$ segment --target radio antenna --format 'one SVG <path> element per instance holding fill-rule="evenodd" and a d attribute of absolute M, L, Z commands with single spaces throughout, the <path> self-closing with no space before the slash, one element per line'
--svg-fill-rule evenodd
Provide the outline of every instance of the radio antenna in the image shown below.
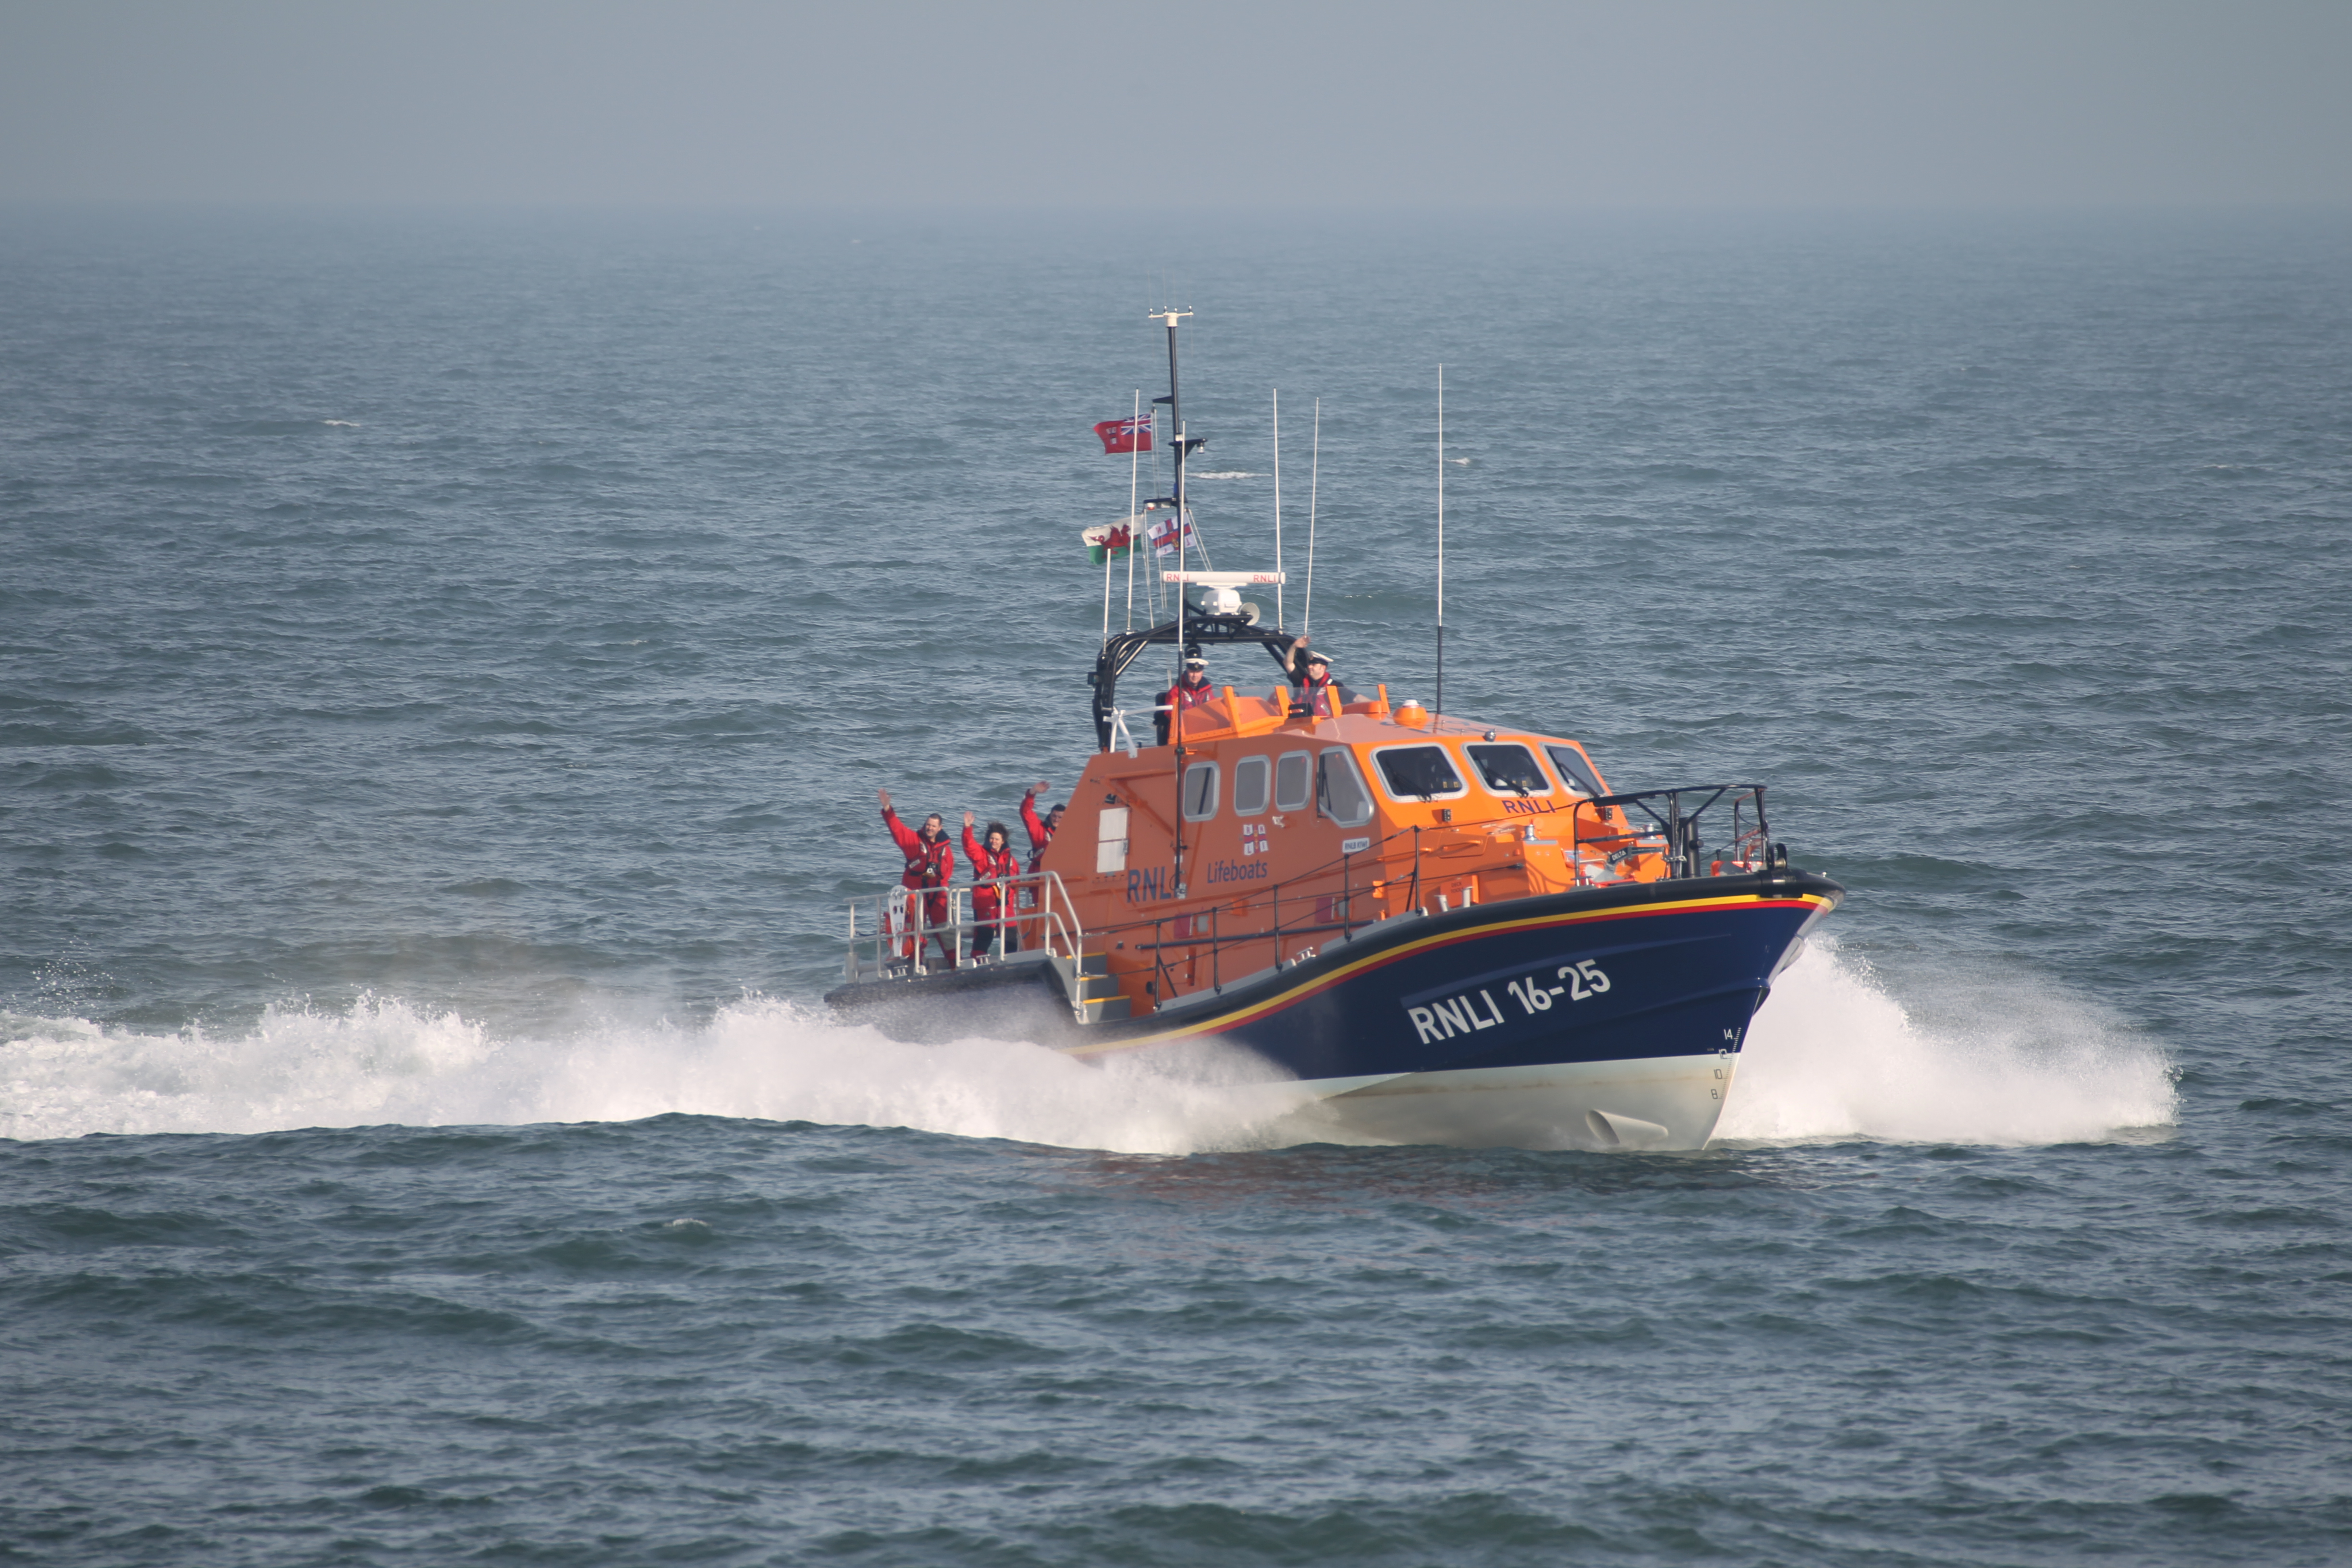
<path fill-rule="evenodd" d="M 1432 719 L 1433 734 L 1443 710 L 1444 523 L 1444 366 L 1438 365 L 1438 443 L 1436 614 L 1436 703 Z"/>
<path fill-rule="evenodd" d="M 1278 387 L 1273 389 L 1274 511 L 1275 542 L 1276 554 L 1276 572 L 1280 574 L 1283 571 L 1279 405 Z M 1277 627 L 1285 626 L 1283 587 L 1277 583 Z"/>
<path fill-rule="evenodd" d="M 1314 431 L 1310 461 L 1310 510 L 1306 603 L 1300 633 L 1304 635 L 1311 628 L 1311 607 L 1316 529 L 1316 507 L 1319 477 L 1319 396 L 1314 400 Z"/>

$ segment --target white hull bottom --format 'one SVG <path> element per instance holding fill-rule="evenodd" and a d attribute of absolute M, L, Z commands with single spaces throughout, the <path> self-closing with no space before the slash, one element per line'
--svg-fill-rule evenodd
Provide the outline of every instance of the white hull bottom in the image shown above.
<path fill-rule="evenodd" d="M 1603 1062 L 1426 1072 L 1382 1079 L 1307 1080 L 1294 1086 L 1317 1098 L 1316 1116 L 1335 1121 L 1352 1132 L 1383 1142 L 1473 1147 L 1663 1152 L 1701 1150 L 1712 1135 L 1728 1096 L 1738 1058 L 1729 1053 Z"/>

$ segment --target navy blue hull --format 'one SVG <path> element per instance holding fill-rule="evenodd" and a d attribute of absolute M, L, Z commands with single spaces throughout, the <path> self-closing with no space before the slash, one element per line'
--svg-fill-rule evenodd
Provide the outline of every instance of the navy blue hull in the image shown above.
<path fill-rule="evenodd" d="M 1307 1080 L 1737 1052 L 1751 1017 L 1802 932 L 1843 898 L 1837 884 L 1804 872 L 1586 889 L 1381 923 L 1310 960 L 1201 1002 L 1092 1029 L 1077 1051 L 1096 1057 L 1209 1037 L 1249 1049 L 1288 1075 Z"/>

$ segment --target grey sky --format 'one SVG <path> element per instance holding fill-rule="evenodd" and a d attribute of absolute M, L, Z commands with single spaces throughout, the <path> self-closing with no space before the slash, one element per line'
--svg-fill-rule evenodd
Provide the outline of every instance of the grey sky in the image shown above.
<path fill-rule="evenodd" d="M 2352 0 L 1915 4 L 1818 0 L 1661 4 L 1137 3 L 857 4 L 190 0 L 0 0 L 0 198 L 530 204 L 1500 206 L 1898 206 L 2347 203 L 2352 182 Z"/>

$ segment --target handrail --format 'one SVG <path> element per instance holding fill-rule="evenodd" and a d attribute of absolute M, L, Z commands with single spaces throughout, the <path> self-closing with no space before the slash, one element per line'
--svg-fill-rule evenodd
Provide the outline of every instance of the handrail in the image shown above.
<path fill-rule="evenodd" d="M 1601 795 L 1580 801 L 1570 818 L 1571 856 L 1580 863 L 1585 845 L 1620 845 L 1604 854 L 1612 866 L 1647 853 L 1664 856 L 1667 877 L 1676 879 L 1725 874 L 1726 868 L 1738 870 L 1785 863 L 1785 848 L 1772 844 L 1765 811 L 1765 784 L 1755 783 L 1730 783 L 1672 787 Z M 1708 862 L 1698 829 L 1700 816 L 1728 795 L 1733 795 L 1731 837 L 1723 852 Z M 1584 809 L 1592 808 L 1605 827 L 1612 807 L 1626 828 L 1624 832 L 1588 836 L 1583 831 Z M 1655 826 L 1640 829 L 1632 826 L 1632 810 L 1638 811 Z M 1685 809 L 1685 796 L 1705 795 L 1697 804 Z M 1663 812 L 1654 802 L 1664 801 Z"/>
<path fill-rule="evenodd" d="M 1050 956 L 1075 962 L 1083 958 L 1086 932 L 1066 889 L 1057 872 L 1042 871 L 988 880 L 1003 892 L 998 918 L 980 922 L 971 912 L 972 886 L 923 889 L 900 887 L 848 900 L 845 969 L 849 983 L 919 975 L 1003 961 L 1011 955 L 1001 940 L 994 957 L 973 958 L 972 941 L 982 929 L 1017 939 L 1023 951 L 1037 948 Z M 926 901 L 940 894 L 948 900 L 947 919 L 935 922 L 927 920 Z M 1078 987 L 1072 986 L 1074 1006 L 1083 1017 Z"/>

